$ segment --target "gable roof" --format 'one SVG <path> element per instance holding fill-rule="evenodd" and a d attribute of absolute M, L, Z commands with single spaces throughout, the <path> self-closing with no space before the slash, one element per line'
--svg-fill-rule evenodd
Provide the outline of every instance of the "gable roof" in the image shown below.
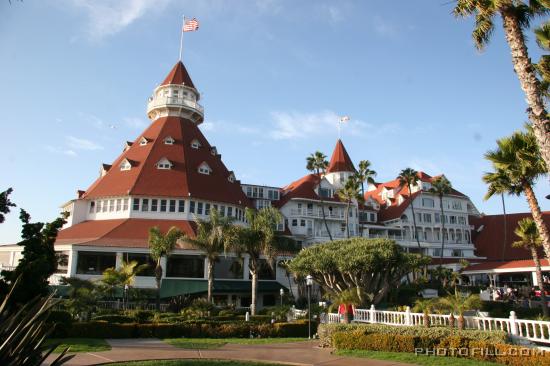
<path fill-rule="evenodd" d="M 181 61 L 178 61 L 174 66 L 161 84 L 161 85 L 178 84 L 182 84 L 191 88 L 196 89 L 185 67 Z"/>
<path fill-rule="evenodd" d="M 342 172 L 355 172 L 356 170 L 341 140 L 339 138 L 333 151 L 329 165 L 326 171 L 327 173 Z"/>
<path fill-rule="evenodd" d="M 104 176 L 97 179 L 86 191 L 83 197 L 91 199 L 100 197 L 126 195 L 184 197 L 189 197 L 234 204 L 240 206 L 251 206 L 240 186 L 239 181 L 230 182 L 227 178 L 230 173 L 223 163 L 219 155 L 215 156 L 210 153 L 210 145 L 195 123 L 178 117 L 161 117 L 153 122 L 135 141 L 139 141 L 143 136 L 152 142 L 142 146 L 138 143 L 134 143 L 113 162 L 112 166 L 119 166 L 123 160 L 128 160 L 132 165 L 132 169 L 124 171 L 117 169 L 110 169 Z M 160 170 L 156 168 L 156 164 L 161 158 L 167 158 L 173 165 L 171 170 Z M 212 173 L 208 175 L 198 173 L 198 166 L 205 161 L 212 168 Z M 163 139 L 167 136 L 171 136 L 176 142 L 172 145 L 164 144 Z M 197 149 L 191 148 L 191 141 L 196 139 L 201 143 L 201 147 Z"/>
<path fill-rule="evenodd" d="M 319 195 L 315 191 L 316 187 L 320 184 L 321 178 L 316 174 L 309 174 L 284 187 L 281 191 L 281 197 L 279 201 L 273 202 L 277 207 L 281 207 L 285 204 L 290 200 L 296 198 L 315 200 L 320 200 Z M 323 200 L 326 201 L 338 202 L 340 201 L 335 194 L 335 196 L 330 198 L 324 196 Z"/>

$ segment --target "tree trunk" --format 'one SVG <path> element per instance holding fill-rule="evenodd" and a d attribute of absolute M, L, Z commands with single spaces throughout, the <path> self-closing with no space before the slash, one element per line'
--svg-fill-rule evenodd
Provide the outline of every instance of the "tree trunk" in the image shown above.
<path fill-rule="evenodd" d="M 422 254 L 422 250 L 418 236 L 416 222 L 414 207 L 412 196 L 412 188 L 410 184 L 408 187 L 411 200 L 410 206 L 412 211 L 413 221 L 414 233 L 413 235 L 416 239 L 420 254 Z"/>
<path fill-rule="evenodd" d="M 458 329 L 460 330 L 464 330 L 465 323 L 465 319 L 463 314 L 459 314 L 458 321 Z"/>
<path fill-rule="evenodd" d="M 439 195 L 440 202 L 441 222 L 442 226 L 441 235 L 441 245 L 440 262 L 439 266 L 441 269 L 443 262 L 444 251 L 445 235 L 445 222 L 443 204 L 443 195 Z"/>
<path fill-rule="evenodd" d="M 360 213 L 359 206 L 359 201 L 358 204 L 358 215 L 359 229 L 359 233 L 362 238 L 363 236 L 363 226 L 361 225 L 360 216 L 359 211 Z M 365 182 L 361 181 L 361 186 L 362 198 L 364 201 L 364 183 Z"/>
<path fill-rule="evenodd" d="M 503 243 L 501 256 L 501 260 L 504 261 L 505 255 L 505 249 L 507 245 L 507 220 L 506 209 L 505 205 L 504 194 L 501 194 L 502 203 L 503 211 L 503 220 L 504 218 L 503 226 L 504 230 L 503 234 Z"/>
<path fill-rule="evenodd" d="M 548 318 L 548 306 L 545 293 L 545 288 L 543 280 L 542 273 L 541 264 L 538 255 L 537 250 L 535 246 L 530 246 L 531 254 L 535 264 L 537 281 L 541 292 L 541 299 L 543 316 Z"/>
<path fill-rule="evenodd" d="M 455 318 L 453 313 L 451 311 L 449 319 L 449 324 L 450 328 L 454 328 L 455 326 Z"/>
<path fill-rule="evenodd" d="M 161 258 L 157 258 L 157 264 L 155 270 L 155 276 L 157 288 L 156 297 L 156 310 L 160 312 L 160 297 L 161 283 L 163 271 L 161 264 Z"/>
<path fill-rule="evenodd" d="M 346 231 L 347 235 L 346 233 L 348 239 L 350 238 L 349 221 L 349 211 L 351 202 L 349 200 L 346 207 L 345 217 Z"/>
<path fill-rule="evenodd" d="M 521 87 L 525 94 L 528 106 L 528 114 L 533 126 L 534 133 L 538 143 L 542 157 L 546 164 L 547 170 L 550 171 L 550 122 L 545 109 L 542 95 L 539 85 L 540 83 L 536 75 L 535 69 L 530 60 L 523 32 L 516 14 L 514 10 L 510 9 L 503 9 L 501 13 L 507 42 L 510 48 L 514 69 L 520 82 Z"/>
<path fill-rule="evenodd" d="M 252 269 L 250 270 L 252 277 L 252 291 L 251 296 L 250 313 L 252 316 L 256 315 L 256 311 L 257 293 L 257 286 L 258 280 L 257 275 L 257 271 Z"/>
<path fill-rule="evenodd" d="M 428 328 L 430 327 L 430 320 L 428 311 L 424 311 L 423 318 L 423 322 L 425 327 Z"/>
<path fill-rule="evenodd" d="M 546 258 L 550 258 L 550 234 L 545 222 L 544 222 L 538 201 L 533 191 L 532 186 L 528 183 L 524 183 L 523 188 L 526 198 L 532 214 L 533 219 L 536 224 L 539 234 L 542 240 L 542 243 L 546 257 Z"/>
<path fill-rule="evenodd" d="M 324 201 L 321 192 L 321 184 L 322 180 L 321 175 L 319 170 L 317 170 L 317 174 L 320 180 L 319 185 L 319 194 L 318 194 L 321 205 L 322 217 L 323 221 L 329 237 L 329 240 L 332 241 L 333 239 L 327 223 L 324 207 Z"/>
<path fill-rule="evenodd" d="M 214 280 L 214 261 L 210 259 L 208 259 L 208 286 L 207 299 L 208 303 L 212 303 L 213 284 Z"/>

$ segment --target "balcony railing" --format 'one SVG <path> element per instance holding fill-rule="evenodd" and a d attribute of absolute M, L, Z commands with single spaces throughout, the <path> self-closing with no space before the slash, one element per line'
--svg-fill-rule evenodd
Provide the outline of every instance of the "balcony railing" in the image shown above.
<path fill-rule="evenodd" d="M 294 216 L 304 216 L 317 218 L 321 218 L 323 217 L 322 212 L 321 210 L 301 209 L 291 209 L 291 215 Z M 345 219 L 345 217 L 344 213 L 337 212 L 330 212 L 329 210 L 325 210 L 325 217 L 331 219 Z"/>
<path fill-rule="evenodd" d="M 198 103 L 185 98 L 175 97 L 160 96 L 149 100 L 148 104 L 147 111 L 149 111 L 157 107 L 165 105 L 172 106 L 181 106 L 194 109 L 200 112 L 200 113 L 204 113 L 204 108 Z"/>

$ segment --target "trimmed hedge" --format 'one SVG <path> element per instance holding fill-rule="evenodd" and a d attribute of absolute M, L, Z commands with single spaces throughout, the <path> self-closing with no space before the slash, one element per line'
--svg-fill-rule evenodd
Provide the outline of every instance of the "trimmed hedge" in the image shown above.
<path fill-rule="evenodd" d="M 332 337 L 332 342 L 335 348 L 339 349 L 354 350 L 369 350 L 380 351 L 403 352 L 414 352 L 417 343 L 420 344 L 417 340 L 419 337 L 390 334 L 382 334 L 376 333 L 366 334 L 360 330 L 353 331 L 335 332 Z"/>
<path fill-rule="evenodd" d="M 426 338 L 439 340 L 452 335 L 460 336 L 468 339 L 480 341 L 486 341 L 493 344 L 500 343 L 505 343 L 509 340 L 506 332 L 502 331 L 460 330 L 443 327 L 433 327 L 427 328 L 419 326 L 395 326 L 380 324 L 342 324 L 339 323 L 335 324 L 323 324 L 319 325 L 318 332 L 321 347 L 332 347 L 332 335 L 337 332 L 348 331 L 360 331 L 364 334 L 375 333 L 401 335 Z"/>
<path fill-rule="evenodd" d="M 92 318 L 92 321 L 104 321 L 110 323 L 122 323 L 120 324 L 128 323 L 132 323 L 136 321 L 133 317 L 129 316 L 113 314 L 107 314 L 109 315 L 104 315 L 96 316 Z"/>
<path fill-rule="evenodd" d="M 264 338 L 271 337 L 308 337 L 308 321 L 303 321 L 292 323 L 261 324 L 248 322 L 208 322 L 192 321 L 173 324 L 161 323 L 140 324 L 136 323 L 110 323 L 106 321 L 93 321 L 85 323 L 75 323 L 63 332 L 54 331 L 53 338 L 65 337 L 74 338 L 159 338 L 175 338 L 179 337 L 200 338 L 247 338 L 251 336 Z M 312 335 L 316 330 L 316 324 L 312 323 Z"/>

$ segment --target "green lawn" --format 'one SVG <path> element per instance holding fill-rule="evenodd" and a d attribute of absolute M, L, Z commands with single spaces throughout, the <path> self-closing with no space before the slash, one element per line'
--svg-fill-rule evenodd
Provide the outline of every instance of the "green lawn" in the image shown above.
<path fill-rule="evenodd" d="M 472 360 L 462 358 L 430 356 L 422 355 L 416 355 L 413 353 L 387 352 L 362 350 L 336 350 L 335 354 L 343 356 L 366 358 L 380 360 L 384 360 L 400 362 L 424 366 L 495 366 L 495 363 Z"/>
<path fill-rule="evenodd" d="M 113 366 L 205 366 L 209 365 L 220 366 L 280 366 L 280 364 L 273 364 L 256 362 L 240 361 L 219 360 L 205 359 L 195 360 L 187 359 L 185 360 L 162 360 L 140 361 L 117 363 L 107 364 Z"/>
<path fill-rule="evenodd" d="M 169 339 L 164 339 L 164 341 L 176 347 L 190 349 L 212 349 L 219 348 L 227 344 L 248 344 L 253 345 L 260 344 L 283 343 L 303 341 L 307 341 L 307 338 L 222 338 L 218 339 L 208 338 L 173 338 Z"/>
<path fill-rule="evenodd" d="M 111 346 L 103 339 L 81 338 L 61 338 L 59 339 L 50 339 L 46 341 L 47 345 L 55 343 L 60 343 L 60 345 L 55 349 L 54 353 L 61 353 L 66 347 L 70 347 L 69 352 L 73 353 L 76 352 L 91 352 L 106 351 L 111 350 Z"/>

